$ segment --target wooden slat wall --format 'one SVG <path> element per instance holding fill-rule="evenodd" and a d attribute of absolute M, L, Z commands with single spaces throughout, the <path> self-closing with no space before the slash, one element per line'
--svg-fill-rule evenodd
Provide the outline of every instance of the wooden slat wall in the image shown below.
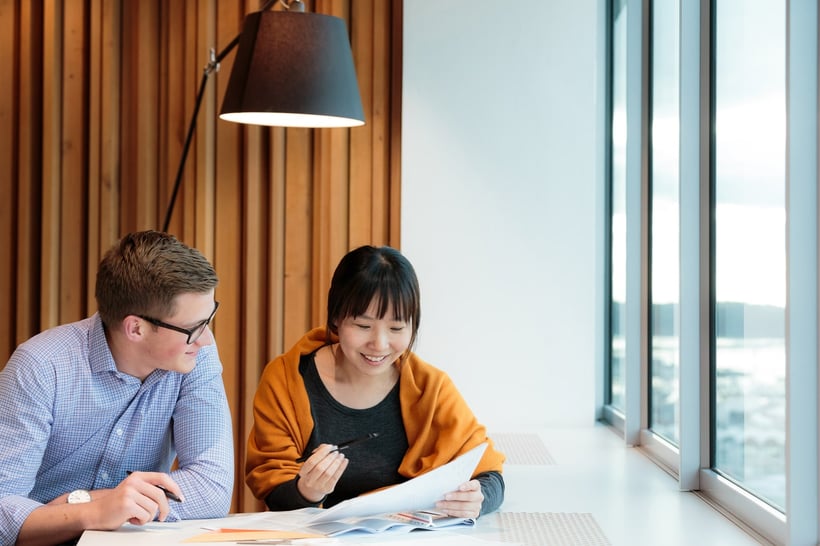
<path fill-rule="evenodd" d="M 80 319 L 95 311 L 94 278 L 100 257 L 124 232 L 161 228 L 209 47 L 218 51 L 239 33 L 244 15 L 263 3 L 253 0 L 0 0 L 0 81 L 12 83 L 0 86 L 0 261 L 0 367 L 18 344 L 44 328 Z M 349 27 L 367 124 L 355 129 L 292 129 L 247 127 L 218 121 L 217 114 L 234 58 L 230 54 L 209 81 L 169 231 L 207 255 L 221 276 L 216 296 L 222 304 L 213 326 L 225 369 L 224 377 L 233 416 L 237 466 L 234 512 L 261 509 L 244 484 L 243 469 L 252 398 L 262 367 L 310 328 L 324 322 L 326 293 L 334 266 L 346 251 L 361 244 L 400 246 L 400 141 L 402 0 L 306 0 L 307 10 L 341 16 Z"/>
<path fill-rule="evenodd" d="M 14 214 L 18 199 L 17 187 L 13 182 L 18 172 L 17 155 L 17 129 L 16 106 L 17 101 L 16 90 L 13 86 L 0 85 L 0 190 L 3 194 L 0 198 L 0 264 L 11 264 L 17 247 L 17 241 L 13 238 Z M 20 16 L 19 6 L 6 0 L 0 0 L 0 52 L 5 53 L 0 59 L 0 81 L 8 82 L 19 79 L 14 63 L 4 62 L 7 51 L 8 58 L 18 58 L 24 55 L 17 31 L 17 22 Z M 0 267 L 0 295 L 4 304 L 4 308 L 9 307 L 7 313 L 0 322 L 0 341 L 4 346 L 11 345 L 14 339 L 14 322 L 16 318 L 12 305 L 15 300 L 15 276 L 10 267 Z M 5 305 L 6 300 L 10 305 Z"/>

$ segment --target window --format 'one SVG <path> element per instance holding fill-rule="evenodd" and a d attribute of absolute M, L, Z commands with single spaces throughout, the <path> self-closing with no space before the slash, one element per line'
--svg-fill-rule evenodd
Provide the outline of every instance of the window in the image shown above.
<path fill-rule="evenodd" d="M 820 464 L 817 454 L 820 398 L 818 328 L 819 301 L 818 152 L 820 148 L 818 3 L 781 0 L 631 1 L 610 0 L 608 71 L 611 126 L 607 186 L 610 223 L 603 235 L 611 252 L 600 271 L 611 292 L 601 302 L 609 306 L 609 337 L 603 341 L 602 418 L 677 478 L 679 490 L 695 490 L 766 542 L 819 544 Z"/>
<path fill-rule="evenodd" d="M 611 114 L 610 225 L 610 268 L 611 272 L 610 299 L 610 337 L 609 380 L 607 402 L 614 409 L 624 412 L 626 334 L 625 330 L 626 296 L 626 162 L 627 133 L 626 120 L 626 68 L 627 8 L 626 0 L 614 0 L 612 11 L 611 74 Z"/>
<path fill-rule="evenodd" d="M 782 511 L 785 507 L 785 388 L 786 222 L 785 201 L 786 179 L 786 67 L 785 2 L 768 0 L 716 0 L 713 23 L 714 56 L 713 73 L 713 231 L 712 235 L 713 279 L 712 387 L 713 469 Z"/>
<path fill-rule="evenodd" d="M 651 199 L 650 214 L 650 337 L 649 429 L 676 446 L 678 441 L 679 409 L 678 399 L 679 371 L 679 295 L 680 291 L 679 196 L 679 0 L 654 0 L 651 5 L 651 81 L 650 184 Z"/>

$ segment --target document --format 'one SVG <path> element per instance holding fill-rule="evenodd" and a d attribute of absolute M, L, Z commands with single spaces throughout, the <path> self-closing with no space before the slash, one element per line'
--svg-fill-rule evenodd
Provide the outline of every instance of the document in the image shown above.
<path fill-rule="evenodd" d="M 442 499 L 444 494 L 454 490 L 460 485 L 470 479 L 487 446 L 485 442 L 448 463 L 405 482 L 376 492 L 362 495 L 342 502 L 313 516 L 308 523 L 312 526 L 319 523 L 340 521 L 350 518 L 363 518 L 383 514 L 410 513 L 422 510 L 434 510 L 436 502 Z"/>

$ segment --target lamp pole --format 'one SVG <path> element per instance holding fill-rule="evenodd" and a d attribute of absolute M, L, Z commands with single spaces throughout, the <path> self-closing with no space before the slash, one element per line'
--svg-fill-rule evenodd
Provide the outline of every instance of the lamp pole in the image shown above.
<path fill-rule="evenodd" d="M 239 44 L 241 32 L 222 50 L 216 55 L 213 48 L 210 49 L 210 59 L 203 72 L 196 98 L 193 112 L 184 143 L 180 161 L 162 229 L 163 232 L 167 232 L 178 192 L 181 185 L 184 168 L 196 125 L 198 114 L 204 95 L 205 87 L 211 73 L 219 70 L 219 63 Z M 267 0 L 259 11 L 265 11 L 278 0 Z M 298 6 L 298 11 L 305 10 L 300 0 L 293 0 Z"/>

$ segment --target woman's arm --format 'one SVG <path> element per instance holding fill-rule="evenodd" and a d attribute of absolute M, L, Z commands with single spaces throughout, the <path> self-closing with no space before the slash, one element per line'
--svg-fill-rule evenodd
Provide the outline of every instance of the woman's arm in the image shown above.
<path fill-rule="evenodd" d="M 281 511 L 297 509 L 308 507 L 318 507 L 324 499 L 314 503 L 307 500 L 298 491 L 297 483 L 299 478 L 298 477 L 277 486 L 265 497 L 265 503 L 269 510 L 274 511 Z"/>
<path fill-rule="evenodd" d="M 484 514 L 489 513 L 497 509 L 503 500 L 504 484 L 499 472 L 490 471 L 482 474 L 460 485 L 456 490 L 446 493 L 443 499 L 436 502 L 436 509 L 452 517 L 465 518 L 477 518 Z"/>
<path fill-rule="evenodd" d="M 492 471 L 479 474 L 476 478 L 480 484 L 482 493 L 484 497 L 481 508 L 480 515 L 484 515 L 493 512 L 499 508 L 503 502 L 505 490 L 505 484 L 501 473 Z"/>

